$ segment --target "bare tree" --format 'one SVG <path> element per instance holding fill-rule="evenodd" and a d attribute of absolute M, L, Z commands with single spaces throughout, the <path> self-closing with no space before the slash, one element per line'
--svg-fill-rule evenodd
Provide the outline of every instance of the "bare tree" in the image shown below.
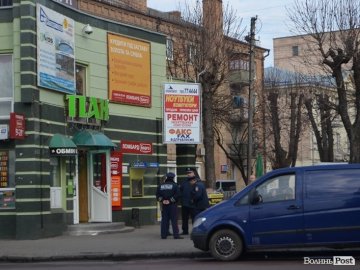
<path fill-rule="evenodd" d="M 265 82 L 265 95 L 267 99 L 266 104 L 261 105 L 267 107 L 267 121 L 269 124 L 269 128 L 266 132 L 274 138 L 268 142 L 271 151 L 268 155 L 271 161 L 273 169 L 291 166 L 295 166 L 297 158 L 299 142 L 304 120 L 304 97 L 303 90 L 300 85 L 299 76 L 294 75 L 290 76 L 289 74 L 276 69 L 274 69 L 266 73 Z"/>
<path fill-rule="evenodd" d="M 215 183 L 215 160 L 214 156 L 215 142 L 215 129 L 227 118 L 230 111 L 231 97 L 227 84 L 229 58 L 234 52 L 241 51 L 246 51 L 246 46 L 239 39 L 242 33 L 240 26 L 241 21 L 233 10 L 228 4 L 222 14 L 222 1 L 206 1 L 207 3 L 214 2 L 221 3 L 221 11 L 218 10 L 219 6 L 215 5 L 208 5 L 204 11 L 198 0 L 196 5 L 192 9 L 188 4 L 182 12 L 184 18 L 179 24 L 168 31 L 174 42 L 173 58 L 168 59 L 168 73 L 175 79 L 192 81 L 201 83 L 202 87 L 202 105 L 203 141 L 206 152 L 205 159 L 205 176 L 208 186 L 213 187 Z"/>
<path fill-rule="evenodd" d="M 338 104 L 337 109 L 347 134 L 350 146 L 350 162 L 355 163 L 360 162 L 360 53 L 359 49 L 360 41 L 359 37 L 360 19 L 360 2 L 351 0 L 308 0 L 300 1 L 296 0 L 294 6 L 288 10 L 290 20 L 291 20 L 297 33 L 305 35 L 311 45 L 308 49 L 321 60 L 317 64 L 325 70 L 334 78 L 336 83 Z M 347 87 L 344 77 L 345 73 L 350 73 L 353 79 L 353 83 L 352 87 Z"/>
<path fill-rule="evenodd" d="M 334 162 L 334 131 L 333 126 L 334 120 L 337 116 L 334 103 L 332 101 L 332 95 L 333 89 L 326 86 L 322 86 L 318 84 L 313 85 L 313 82 L 309 82 L 309 90 L 306 96 L 304 104 L 307 110 L 307 115 L 313 131 L 316 141 L 320 159 L 321 162 Z"/>

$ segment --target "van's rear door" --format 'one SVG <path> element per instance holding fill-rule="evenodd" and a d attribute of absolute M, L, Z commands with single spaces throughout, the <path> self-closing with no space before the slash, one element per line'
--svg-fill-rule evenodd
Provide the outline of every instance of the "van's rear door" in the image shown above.
<path fill-rule="evenodd" d="M 250 205 L 250 219 L 252 231 L 252 246 L 286 245 L 293 244 L 299 244 L 304 242 L 303 219 L 302 188 L 300 178 L 296 175 L 295 170 L 278 175 L 273 176 L 260 183 L 256 186 L 255 190 L 261 197 L 261 202 Z"/>
<path fill-rule="evenodd" d="M 304 216 L 306 239 L 306 243 L 312 244 L 315 243 L 328 244 L 335 243 L 344 243 L 360 242 L 360 168 L 342 168 L 340 169 L 326 169 L 308 170 L 304 175 L 305 184 L 304 187 Z"/>

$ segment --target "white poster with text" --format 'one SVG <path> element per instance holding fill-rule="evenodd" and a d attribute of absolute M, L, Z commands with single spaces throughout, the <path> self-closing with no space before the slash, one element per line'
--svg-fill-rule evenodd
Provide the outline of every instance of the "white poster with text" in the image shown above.
<path fill-rule="evenodd" d="M 163 109 L 164 113 L 163 122 L 164 143 L 169 144 L 201 144 L 201 85 L 196 83 L 165 83 L 164 86 Z"/>
<path fill-rule="evenodd" d="M 75 42 L 75 29 L 74 20 L 41 5 L 37 3 L 37 40 L 38 86 L 47 88 L 71 94 L 74 94 L 76 89 L 75 76 L 75 54 L 74 50 Z"/>

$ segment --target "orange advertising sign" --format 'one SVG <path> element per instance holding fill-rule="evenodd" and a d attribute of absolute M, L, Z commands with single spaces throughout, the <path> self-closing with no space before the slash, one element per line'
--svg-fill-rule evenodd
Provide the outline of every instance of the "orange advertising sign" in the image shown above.
<path fill-rule="evenodd" d="M 151 83 L 150 60 L 150 43 L 118 35 L 108 33 L 108 47 L 109 77 L 109 99 L 114 102 L 149 107 L 151 106 Z"/>
<path fill-rule="evenodd" d="M 120 152 L 112 152 L 111 155 L 110 159 L 111 163 L 111 178 L 112 186 L 111 191 L 112 205 L 112 209 L 115 210 L 122 210 L 122 153 Z"/>
<path fill-rule="evenodd" d="M 113 210 L 121 210 L 122 206 L 122 188 L 121 177 L 120 175 L 118 176 L 113 176 L 111 177 L 112 185 L 111 195 L 112 199 L 112 204 Z M 115 208 L 117 209 L 114 209 Z"/>

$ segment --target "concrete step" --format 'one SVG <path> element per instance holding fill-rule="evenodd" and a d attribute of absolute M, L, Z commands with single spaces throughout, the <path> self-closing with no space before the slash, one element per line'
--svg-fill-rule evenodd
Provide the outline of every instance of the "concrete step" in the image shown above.
<path fill-rule="evenodd" d="M 89 235 L 95 235 L 104 234 L 119 233 L 132 232 L 136 228 L 127 226 L 126 227 L 124 222 L 114 222 L 110 223 L 82 223 L 73 225 L 69 225 L 67 226 L 67 230 L 62 234 L 65 235 L 74 236 Z"/>

